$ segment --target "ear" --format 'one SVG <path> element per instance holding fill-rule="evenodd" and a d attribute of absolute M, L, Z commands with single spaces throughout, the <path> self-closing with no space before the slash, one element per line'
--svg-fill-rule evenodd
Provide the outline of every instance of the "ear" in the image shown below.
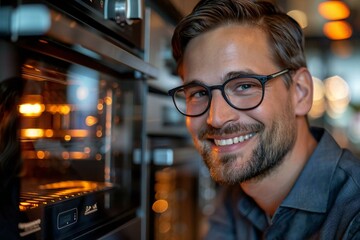
<path fill-rule="evenodd" d="M 293 99 L 294 107 L 296 115 L 301 116 L 305 116 L 310 110 L 312 106 L 313 100 L 313 82 L 312 77 L 307 68 L 302 67 L 295 72 L 292 77 L 293 78 L 293 82 L 294 92 Z"/>

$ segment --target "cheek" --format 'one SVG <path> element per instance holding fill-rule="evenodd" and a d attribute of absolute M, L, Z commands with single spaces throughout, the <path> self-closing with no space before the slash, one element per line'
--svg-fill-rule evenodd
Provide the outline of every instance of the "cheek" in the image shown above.
<path fill-rule="evenodd" d="M 293 112 L 291 108 L 289 108 L 289 105 L 292 105 L 291 90 L 290 92 L 280 80 L 277 84 L 281 84 L 280 86 L 274 87 L 266 90 L 265 95 L 263 101 L 260 106 L 255 109 L 253 111 L 256 116 L 261 116 L 261 118 L 265 120 L 265 119 L 270 120 L 275 119 L 281 114 L 285 111 L 289 111 L 290 110 Z"/>
<path fill-rule="evenodd" d="M 264 99 L 263 103 L 257 108 L 252 112 L 252 118 L 260 122 L 261 122 L 267 126 L 272 126 L 274 122 L 281 122 L 285 121 L 287 122 L 292 122 L 295 118 L 295 114 L 292 102 L 291 95 L 287 94 L 279 96 L 274 95 L 272 98 Z"/>
<path fill-rule="evenodd" d="M 196 136 L 200 129 L 203 124 L 204 124 L 201 119 L 202 119 L 201 117 L 197 117 L 193 118 L 189 117 L 186 117 L 186 125 L 188 130 L 193 137 Z"/>

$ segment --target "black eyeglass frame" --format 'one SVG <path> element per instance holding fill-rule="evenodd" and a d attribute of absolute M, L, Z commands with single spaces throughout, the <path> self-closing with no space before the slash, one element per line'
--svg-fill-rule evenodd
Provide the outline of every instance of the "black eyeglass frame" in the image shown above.
<path fill-rule="evenodd" d="M 250 110 L 255 108 L 259 106 L 262 102 L 264 98 L 265 88 L 265 84 L 270 80 L 280 76 L 289 72 L 290 72 L 290 69 L 285 69 L 269 75 L 257 75 L 253 74 L 245 75 L 242 74 L 227 80 L 221 85 L 216 85 L 208 86 L 202 83 L 196 83 L 192 82 L 172 89 L 168 91 L 168 95 L 172 97 L 173 102 L 177 110 L 183 115 L 190 117 L 197 117 L 202 115 L 207 112 L 210 107 L 212 98 L 212 90 L 219 89 L 223 97 L 228 104 L 232 107 L 237 110 Z M 230 82 L 235 79 L 239 79 L 240 78 L 252 78 L 256 79 L 261 83 L 262 87 L 262 94 L 261 99 L 258 104 L 252 107 L 248 108 L 241 108 L 237 107 L 230 102 L 226 95 L 225 90 L 225 86 Z M 192 85 L 201 86 L 205 88 L 209 95 L 209 99 L 208 104 L 204 111 L 198 114 L 187 114 L 182 112 L 177 105 L 175 99 L 175 93 L 179 90 L 187 87 Z"/>

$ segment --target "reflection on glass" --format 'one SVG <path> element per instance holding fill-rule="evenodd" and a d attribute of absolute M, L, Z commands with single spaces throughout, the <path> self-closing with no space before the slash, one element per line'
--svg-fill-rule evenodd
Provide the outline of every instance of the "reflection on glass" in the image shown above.
<path fill-rule="evenodd" d="M 20 127 L 19 131 L 23 162 L 21 203 L 19 208 L 23 211 L 59 201 L 65 198 L 71 198 L 94 191 L 103 191 L 114 188 L 118 188 L 119 197 L 116 201 L 117 205 L 128 204 L 140 188 L 140 183 L 134 181 L 139 173 L 140 165 L 134 165 L 132 158 L 134 149 L 141 149 L 142 115 L 139 82 L 125 77 L 120 80 L 114 77 L 87 67 L 68 63 L 57 62 L 53 64 L 29 58 L 23 66 L 22 76 L 26 83 L 24 92 L 19 104 L 18 109 L 20 116 Z M 130 203 L 136 205 L 141 199 L 137 198 Z M 109 201 L 106 206 L 112 206 Z"/>

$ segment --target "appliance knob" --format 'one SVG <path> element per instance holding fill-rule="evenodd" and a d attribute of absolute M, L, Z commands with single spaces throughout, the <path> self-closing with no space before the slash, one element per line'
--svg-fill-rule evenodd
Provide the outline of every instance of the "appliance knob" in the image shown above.
<path fill-rule="evenodd" d="M 110 19 L 114 20 L 117 24 L 124 25 L 131 25 L 133 22 L 133 20 L 139 20 L 143 18 L 143 4 L 142 0 L 106 0 L 105 3 L 104 14 L 106 19 Z"/>

